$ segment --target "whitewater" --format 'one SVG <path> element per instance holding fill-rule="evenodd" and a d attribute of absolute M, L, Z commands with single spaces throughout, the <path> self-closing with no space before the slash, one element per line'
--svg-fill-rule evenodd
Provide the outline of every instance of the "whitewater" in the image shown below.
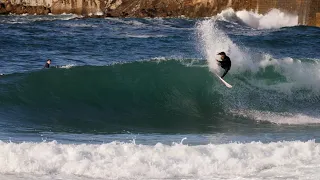
<path fill-rule="evenodd" d="M 0 179 L 16 180 L 25 179 L 35 180 L 60 179 L 90 180 L 95 179 L 234 179 L 242 180 L 283 179 L 315 179 L 319 178 L 320 148 L 320 114 L 319 110 L 320 90 L 319 54 L 320 28 L 298 25 L 298 16 L 275 9 L 264 15 L 249 11 L 236 11 L 228 8 L 216 16 L 201 19 L 169 18 L 142 19 L 126 18 L 84 19 L 75 15 L 23 16 L 9 15 L 0 17 L 0 54 L 0 73 L 5 75 L 0 77 Z M 225 51 L 232 61 L 232 67 L 225 80 L 234 86 L 229 90 L 214 76 L 213 72 L 223 73 L 216 62 L 217 52 Z M 52 69 L 41 69 L 48 58 L 52 59 Z"/>
<path fill-rule="evenodd" d="M 153 146 L 139 145 L 132 143 L 123 143 L 115 142 L 99 145 L 87 145 L 59 144 L 56 142 L 44 143 L 24 143 L 18 144 L 1 142 L 1 154 L 5 156 L 5 159 L 1 158 L 1 173 L 6 174 L 19 173 L 23 177 L 28 173 L 36 174 L 37 178 L 44 176 L 52 176 L 57 179 L 61 178 L 66 179 L 72 178 L 75 176 L 84 176 L 85 178 L 120 179 L 194 179 L 235 179 L 258 179 L 256 177 L 272 179 L 301 179 L 302 176 L 308 179 L 314 179 L 319 176 L 319 159 L 320 150 L 319 145 L 313 141 L 301 142 L 296 142 L 281 142 L 265 144 L 255 142 L 244 144 L 240 143 L 218 144 L 219 145 L 211 144 L 199 146 L 191 146 L 180 144 L 174 144 L 170 146 L 159 143 Z"/>

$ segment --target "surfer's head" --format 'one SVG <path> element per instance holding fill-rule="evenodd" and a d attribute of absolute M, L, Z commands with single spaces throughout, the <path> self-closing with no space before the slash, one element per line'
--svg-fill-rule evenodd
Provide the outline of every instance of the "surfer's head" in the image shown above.
<path fill-rule="evenodd" d="M 221 55 L 221 59 L 224 59 L 225 55 L 226 56 L 225 52 L 221 52 L 217 54 L 220 55 Z"/>
<path fill-rule="evenodd" d="M 51 59 L 48 59 L 47 62 L 47 64 L 51 64 Z"/>

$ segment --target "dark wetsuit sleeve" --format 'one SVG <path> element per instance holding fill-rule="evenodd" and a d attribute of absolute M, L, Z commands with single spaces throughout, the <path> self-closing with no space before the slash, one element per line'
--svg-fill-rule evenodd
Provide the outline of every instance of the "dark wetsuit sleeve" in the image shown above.
<path fill-rule="evenodd" d="M 221 65 L 222 68 L 226 69 L 230 69 L 231 65 L 231 61 L 229 57 L 227 55 L 223 61 L 220 61 Z"/>
<path fill-rule="evenodd" d="M 224 60 L 220 62 L 221 64 L 221 66 L 224 70 L 225 68 L 225 71 L 223 75 L 220 77 L 222 78 L 227 74 L 231 67 L 231 61 L 229 57 L 227 55 Z"/>

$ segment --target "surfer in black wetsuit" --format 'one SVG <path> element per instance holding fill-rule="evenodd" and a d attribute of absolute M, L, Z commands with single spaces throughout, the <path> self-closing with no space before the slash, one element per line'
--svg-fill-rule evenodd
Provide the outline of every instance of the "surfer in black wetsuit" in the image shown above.
<path fill-rule="evenodd" d="M 49 58 L 44 66 L 44 68 L 49 68 L 51 63 L 51 60 Z"/>
<path fill-rule="evenodd" d="M 221 61 L 217 60 L 218 61 L 220 65 L 225 71 L 223 75 L 220 77 L 222 78 L 227 74 L 231 67 L 231 61 L 229 57 L 227 56 L 226 56 L 225 52 L 221 52 L 217 54 L 220 55 L 221 55 Z"/>

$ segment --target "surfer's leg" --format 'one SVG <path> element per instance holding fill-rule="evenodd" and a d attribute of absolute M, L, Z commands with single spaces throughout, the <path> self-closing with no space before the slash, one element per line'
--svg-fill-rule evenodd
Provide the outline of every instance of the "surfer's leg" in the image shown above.
<path fill-rule="evenodd" d="M 220 77 L 222 78 L 227 74 L 230 69 L 228 68 L 226 69 L 225 70 L 225 71 L 223 75 Z"/>

